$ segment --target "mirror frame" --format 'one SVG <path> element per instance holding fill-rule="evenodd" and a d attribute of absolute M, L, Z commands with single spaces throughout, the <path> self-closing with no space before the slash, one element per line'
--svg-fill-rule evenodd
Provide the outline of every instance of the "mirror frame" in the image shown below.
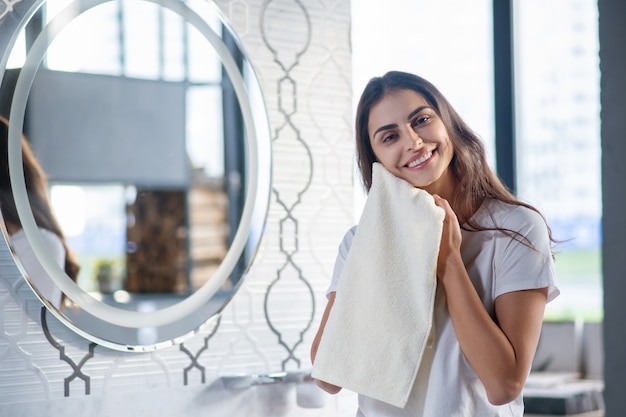
<path fill-rule="evenodd" d="M 236 34 L 214 3 L 202 0 L 185 3 L 178 0 L 143 0 L 171 10 L 197 29 L 210 43 L 217 52 L 234 89 L 243 118 L 245 131 L 246 179 L 245 201 L 240 222 L 228 252 L 213 276 L 193 294 L 177 304 L 150 312 L 138 312 L 121 309 L 100 302 L 76 285 L 55 261 L 47 249 L 41 233 L 36 225 L 27 195 L 22 167 L 21 138 L 28 95 L 38 69 L 49 46 L 68 23 L 91 8 L 115 0 L 74 0 L 48 23 L 33 43 L 18 77 L 10 112 L 12 122 L 9 127 L 8 147 L 10 180 L 19 217 L 27 239 L 39 261 L 47 273 L 75 307 L 59 309 L 47 301 L 32 284 L 12 249 L 13 256 L 23 274 L 47 308 L 62 322 L 80 335 L 103 346 L 122 351 L 150 351 L 180 343 L 197 332 L 204 324 L 218 317 L 243 280 L 239 279 L 233 293 L 217 307 L 211 300 L 242 258 L 247 260 L 242 275 L 246 274 L 258 249 L 265 226 L 271 190 L 271 138 L 267 113 L 259 80 Z M 35 0 L 19 22 L 9 19 L 0 23 L 0 80 L 4 77 L 7 61 L 17 36 L 46 0 Z M 227 30 L 244 57 L 243 68 L 239 68 L 222 39 L 202 17 L 203 13 L 218 17 L 223 28 Z M 7 232 L 2 224 L 6 241 L 11 249 Z"/>

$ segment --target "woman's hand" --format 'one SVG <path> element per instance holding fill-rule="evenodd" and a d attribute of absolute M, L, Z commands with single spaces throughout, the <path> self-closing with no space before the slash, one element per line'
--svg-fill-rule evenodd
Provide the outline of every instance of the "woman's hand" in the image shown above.
<path fill-rule="evenodd" d="M 443 209 L 445 213 L 445 217 L 443 223 L 443 227 L 439 253 L 438 258 L 437 275 L 440 280 L 445 276 L 446 268 L 450 262 L 462 262 L 460 251 L 462 239 L 460 224 L 455 213 L 447 200 L 435 194 L 434 197 L 435 204 Z"/>
<path fill-rule="evenodd" d="M 459 344 L 465 356 L 485 387 L 489 401 L 498 406 L 512 401 L 520 395 L 530 368 L 538 341 L 547 297 L 547 288 L 511 292 L 499 296 L 495 301 L 495 311 L 498 323 L 488 314 L 471 281 L 463 263 L 460 251 L 462 239 L 460 224 L 449 203 L 438 195 L 434 195 L 436 205 L 443 208 L 445 213 L 437 270 L 437 277 L 445 292 L 449 312 Z"/>

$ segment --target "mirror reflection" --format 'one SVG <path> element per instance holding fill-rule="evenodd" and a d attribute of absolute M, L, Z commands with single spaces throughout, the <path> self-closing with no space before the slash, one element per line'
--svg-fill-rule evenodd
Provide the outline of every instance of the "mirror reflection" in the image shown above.
<path fill-rule="evenodd" d="M 79 3 L 78 13 L 67 0 L 50 0 L 44 3 L 10 49 L 9 62 L 2 81 L 2 112 L 25 136 L 21 151 L 26 164 L 29 148 L 47 180 L 46 193 L 57 224 L 60 243 L 77 273 L 66 273 L 92 301 L 66 293 L 60 308 L 62 280 L 50 285 L 39 284 L 36 277 L 50 275 L 44 261 L 37 271 L 28 268 L 14 241 L 22 232 L 19 218 L 3 210 L 6 229 L 18 260 L 33 287 L 47 305 L 79 331 L 122 347 L 158 344 L 191 331 L 221 309 L 237 288 L 258 244 L 269 197 L 269 136 L 258 82 L 231 29 L 214 8 L 181 6 L 177 0 L 160 4 L 136 0 Z M 171 308 L 199 293 L 212 299 L 192 302 L 191 319 L 179 311 L 173 324 L 159 318 L 154 326 L 143 319 L 132 325 L 114 310 L 115 321 L 99 315 L 100 305 L 142 313 Z M 39 43 L 49 43 L 29 85 L 27 65 Z M 54 229 L 40 222 L 29 180 L 25 175 L 29 203 L 42 237 Z M 117 321 L 131 328 L 128 338 L 115 342 L 119 328 L 104 329 L 106 324 Z M 29 88 L 23 113 L 15 109 L 21 84 Z M 238 71 L 236 78 L 224 62 L 225 50 Z M 231 246 L 243 236 L 247 241 L 232 254 Z M 220 49 L 206 35 L 217 33 Z M 223 272 L 225 257 L 236 257 Z M 206 283 L 216 288 L 209 295 Z"/>
<path fill-rule="evenodd" d="M 0 211 L 10 243 L 16 255 L 20 260 L 25 273 L 29 277 L 36 288 L 54 308 L 61 308 L 63 297 L 62 292 L 45 272 L 32 250 L 22 227 L 18 212 L 12 195 L 9 174 L 8 155 L 7 150 L 9 122 L 6 118 L 0 116 L 0 140 L 6 146 L 0 146 Z M 48 196 L 48 187 L 45 173 L 35 157 L 26 138 L 22 136 L 21 141 L 24 176 L 36 222 L 49 249 L 57 263 L 74 282 L 76 282 L 80 268 L 73 254 L 68 248 L 63 231 L 54 215 Z"/>

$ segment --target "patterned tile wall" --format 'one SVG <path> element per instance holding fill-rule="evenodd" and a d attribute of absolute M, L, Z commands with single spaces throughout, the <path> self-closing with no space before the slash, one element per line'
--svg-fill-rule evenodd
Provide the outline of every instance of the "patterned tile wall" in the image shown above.
<path fill-rule="evenodd" d="M 273 187 L 266 234 L 247 279 L 221 318 L 179 346 L 151 353 L 122 353 L 97 346 L 70 331 L 43 308 L 19 274 L 4 242 L 0 242 L 0 416 L 39 415 L 122 415 L 150 410 L 152 415 L 184 415 L 210 410 L 217 416 L 294 415 L 338 416 L 341 400 L 322 398 L 326 407 L 307 410 L 294 405 L 317 401 L 317 392 L 306 385 L 291 392 L 279 384 L 238 391 L 224 391 L 218 376 L 310 369 L 309 348 L 325 304 L 324 293 L 332 271 L 337 246 L 352 221 L 352 112 L 350 32 L 350 0 L 217 0 L 218 5 L 240 36 L 260 77 L 268 109 L 273 142 Z M 11 3 L 3 0 L 0 18 L 10 17 Z"/>

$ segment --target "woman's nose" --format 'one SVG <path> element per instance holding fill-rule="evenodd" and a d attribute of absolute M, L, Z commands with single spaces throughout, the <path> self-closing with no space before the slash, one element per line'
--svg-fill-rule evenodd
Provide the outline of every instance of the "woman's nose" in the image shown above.
<path fill-rule="evenodd" d="M 411 128 L 409 127 L 405 130 L 407 130 L 406 138 L 408 149 L 411 150 L 416 149 L 422 145 L 422 141 L 421 137 Z"/>

